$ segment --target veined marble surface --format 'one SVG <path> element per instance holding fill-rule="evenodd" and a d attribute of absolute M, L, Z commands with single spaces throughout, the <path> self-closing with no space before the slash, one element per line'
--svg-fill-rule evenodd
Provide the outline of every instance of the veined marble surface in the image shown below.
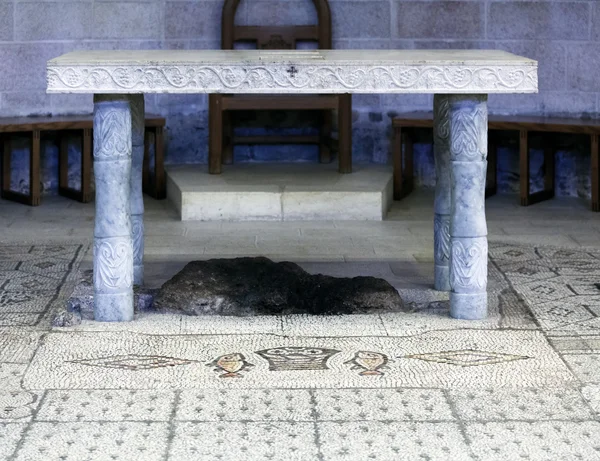
<path fill-rule="evenodd" d="M 498 50 L 320 50 L 316 51 L 296 50 L 281 51 L 259 50 L 168 50 L 104 51 L 74 51 L 47 62 L 48 93 L 55 93 L 316 93 L 537 93 L 537 61 Z"/>

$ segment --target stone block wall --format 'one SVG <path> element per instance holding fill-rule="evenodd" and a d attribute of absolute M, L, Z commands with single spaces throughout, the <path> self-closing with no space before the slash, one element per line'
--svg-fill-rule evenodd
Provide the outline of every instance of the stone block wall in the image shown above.
<path fill-rule="evenodd" d="M 335 48 L 389 48 L 412 49 L 441 48 L 496 48 L 538 59 L 540 93 L 536 95 L 500 95 L 489 97 L 490 112 L 565 115 L 597 117 L 600 111 L 600 2 L 593 0 L 524 0 L 330 0 Z M 221 0 L 168 1 L 162 0 L 128 1 L 93 0 L 55 1 L 0 0 L 0 116 L 91 112 L 93 99 L 87 95 L 45 95 L 45 62 L 52 57 L 76 49 L 194 49 L 219 47 Z M 356 161 L 384 163 L 389 161 L 390 118 L 395 112 L 432 109 L 432 97 L 425 95 L 356 95 L 354 99 L 354 153 Z M 207 139 L 207 99 L 204 95 L 176 96 L 147 96 L 147 106 L 150 111 L 167 115 L 167 163 L 206 163 Z M 316 20 L 311 0 L 242 0 L 237 19 L 240 24 L 307 24 Z M 589 195 L 589 161 L 585 139 L 570 138 L 563 141 L 556 171 L 560 195 Z M 257 147 L 236 149 L 237 159 L 248 161 L 312 161 L 317 155 L 305 147 Z M 501 150 L 502 160 L 500 166 L 501 190 L 511 191 L 517 188 L 518 175 L 516 146 L 508 140 L 507 147 Z M 433 183 L 432 155 L 428 139 L 426 135 L 416 147 L 417 182 L 427 186 Z M 51 192 L 56 186 L 55 150 L 49 144 L 45 151 L 44 189 Z M 247 128 L 260 129 L 262 118 L 246 123 Z M 13 181 L 26 187 L 26 179 L 17 173 Z"/>

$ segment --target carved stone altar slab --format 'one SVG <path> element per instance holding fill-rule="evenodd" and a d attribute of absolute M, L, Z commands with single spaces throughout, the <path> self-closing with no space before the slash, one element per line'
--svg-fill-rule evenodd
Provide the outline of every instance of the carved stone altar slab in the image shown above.
<path fill-rule="evenodd" d="M 435 203 L 435 288 L 451 291 L 451 316 L 472 319 L 486 317 L 487 237 L 484 208 L 487 126 L 487 93 L 537 93 L 537 62 L 499 50 L 322 50 L 315 51 L 215 50 L 157 50 L 153 51 L 77 51 L 47 62 L 47 92 L 52 93 L 95 93 L 94 152 L 96 176 L 96 220 L 94 261 L 95 317 L 99 320 L 130 320 L 133 315 L 133 284 L 143 281 L 143 205 L 139 189 L 140 127 L 144 93 L 435 93 L 435 152 L 438 181 Z"/>
<path fill-rule="evenodd" d="M 215 50 L 157 50 L 153 51 L 79 51 L 70 53 L 47 62 L 48 93 L 212 93 L 216 92 L 239 93 L 494 93 L 537 93 L 537 62 L 498 50 L 319 50 L 311 51 Z"/>

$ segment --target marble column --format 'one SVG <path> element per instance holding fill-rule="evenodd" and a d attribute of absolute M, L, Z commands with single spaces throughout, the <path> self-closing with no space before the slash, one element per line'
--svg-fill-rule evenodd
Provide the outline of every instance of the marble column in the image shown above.
<path fill-rule="evenodd" d="M 434 288 L 439 291 L 450 291 L 450 232 L 451 198 L 450 151 L 449 108 L 448 97 L 444 95 L 434 95 L 434 140 L 433 144 L 435 164 L 436 182 L 434 208 Z"/>
<path fill-rule="evenodd" d="M 130 182 L 131 200 L 131 212 L 133 245 L 134 285 L 143 285 L 144 271 L 143 259 L 144 251 L 144 224 L 143 220 L 144 212 L 144 207 L 142 187 L 142 183 L 144 152 L 145 118 L 144 94 L 133 94 L 129 96 L 131 109 L 132 125 L 132 165 Z"/>
<path fill-rule="evenodd" d="M 487 317 L 487 262 L 488 254 L 487 231 L 485 212 L 485 189 L 487 162 L 487 127 L 488 123 L 487 104 L 487 95 L 452 95 L 447 97 L 448 107 L 451 184 L 451 216 L 450 227 L 451 247 L 450 270 L 450 315 L 455 318 L 466 319 L 482 319 Z"/>
<path fill-rule="evenodd" d="M 94 95 L 94 167 L 96 191 L 95 205 L 96 211 L 94 237 L 94 316 L 97 321 L 128 321 L 133 319 L 133 254 L 130 193 L 132 150 L 132 119 L 129 99 L 127 95 Z"/>

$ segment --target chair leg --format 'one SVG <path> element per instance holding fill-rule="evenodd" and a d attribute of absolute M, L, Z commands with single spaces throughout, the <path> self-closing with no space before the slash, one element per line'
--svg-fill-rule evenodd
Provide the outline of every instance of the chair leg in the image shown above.
<path fill-rule="evenodd" d="M 404 158 L 404 168 L 405 172 L 404 177 L 405 186 L 404 187 L 404 196 L 405 196 L 412 192 L 414 187 L 414 168 L 413 163 L 414 157 L 413 144 L 414 146 L 413 137 L 413 129 L 404 129 L 404 145 L 405 149 Z"/>
<path fill-rule="evenodd" d="M 155 174 L 154 197 L 159 200 L 166 199 L 166 179 L 164 165 L 164 130 L 162 126 L 158 126 L 155 130 Z"/>
<path fill-rule="evenodd" d="M 151 137 L 154 133 L 155 130 L 152 128 L 146 128 L 144 135 L 144 157 L 142 169 L 142 176 L 143 192 L 151 196 L 155 196 L 154 195 L 153 187 L 151 186 L 150 165 L 150 143 Z"/>
<path fill-rule="evenodd" d="M 339 160 L 339 173 L 348 174 L 352 172 L 352 105 L 351 94 L 343 94 L 339 96 L 338 115 L 339 119 L 338 124 L 338 130 Z"/>
<path fill-rule="evenodd" d="M 497 140 L 495 136 L 492 132 L 488 132 L 488 154 L 486 188 L 485 194 L 486 198 L 497 194 Z"/>
<path fill-rule="evenodd" d="M 92 153 L 92 130 L 86 127 L 83 132 L 81 147 L 81 200 L 84 204 L 90 202 L 92 198 L 91 185 L 91 175 Z"/>
<path fill-rule="evenodd" d="M 520 154 L 520 198 L 521 206 L 529 206 L 529 192 L 530 188 L 529 183 L 530 179 L 529 164 L 528 133 L 527 130 L 520 130 L 519 146 Z"/>
<path fill-rule="evenodd" d="M 596 212 L 600 211 L 600 161 L 599 136 L 597 133 L 591 135 L 591 177 L 592 199 L 592 210 Z"/>
<path fill-rule="evenodd" d="M 319 162 L 323 164 L 331 163 L 332 158 L 330 145 L 332 126 L 332 111 L 326 110 L 320 112 L 320 133 L 319 156 Z"/>
<path fill-rule="evenodd" d="M 222 111 L 223 119 L 223 124 L 222 159 L 222 163 L 228 165 L 234 164 L 233 147 L 233 134 L 232 115 L 230 111 Z"/>
<path fill-rule="evenodd" d="M 41 194 L 40 189 L 40 168 L 41 134 L 39 130 L 34 130 L 32 134 L 32 140 L 30 152 L 30 188 L 29 201 L 31 206 L 38 206 L 40 203 L 40 198 Z"/>
<path fill-rule="evenodd" d="M 222 99 L 221 95 L 215 94 L 210 94 L 209 99 L 209 174 L 220 174 L 221 172 L 223 137 L 223 122 Z"/>
<path fill-rule="evenodd" d="M 403 199 L 403 166 L 402 143 L 402 127 L 394 127 L 392 135 L 392 153 L 393 175 L 393 197 L 395 201 Z"/>
<path fill-rule="evenodd" d="M 544 154 L 544 167 L 545 171 L 544 180 L 544 187 L 547 198 L 553 198 L 555 194 L 555 154 L 556 150 L 555 146 L 556 142 L 556 137 L 550 133 L 546 133 L 543 138 Z"/>
<path fill-rule="evenodd" d="M 11 157 L 12 153 L 11 136 L 10 134 L 5 134 L 3 137 L 3 160 L 2 183 L 2 197 L 5 198 L 5 192 L 10 192 L 11 182 Z"/>

